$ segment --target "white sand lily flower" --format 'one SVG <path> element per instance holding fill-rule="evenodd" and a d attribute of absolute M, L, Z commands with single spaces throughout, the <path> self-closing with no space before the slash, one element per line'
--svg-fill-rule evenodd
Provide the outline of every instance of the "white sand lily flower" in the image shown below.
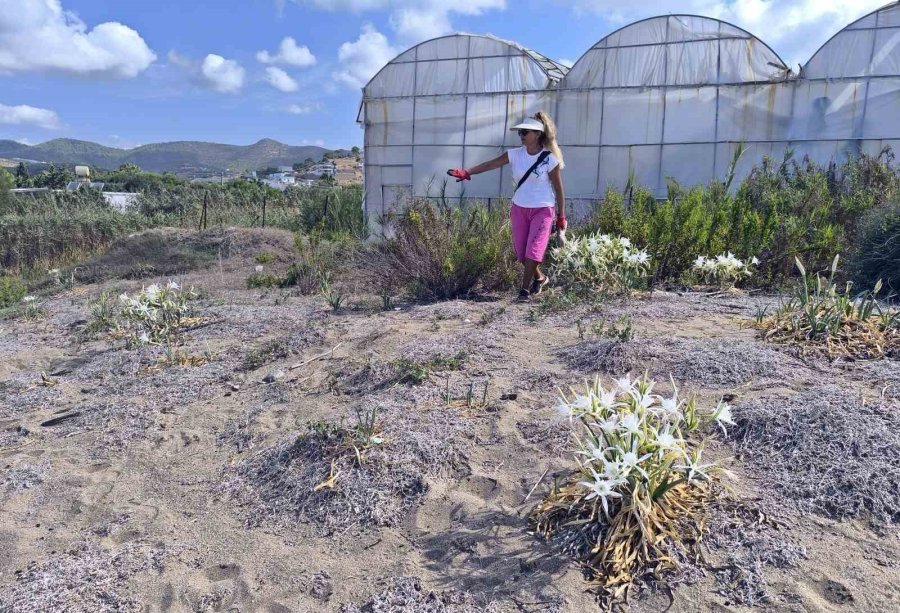
<path fill-rule="evenodd" d="M 724 424 L 735 426 L 736 424 L 733 419 L 732 414 L 732 407 L 727 403 L 723 401 L 720 401 L 713 414 L 713 418 L 723 430 L 723 431 L 727 436 L 727 431 Z"/>
<path fill-rule="evenodd" d="M 597 401 L 600 408 L 606 410 L 610 410 L 615 407 L 616 393 L 614 389 L 606 390 L 601 387 L 598 388 L 599 394 Z"/>
<path fill-rule="evenodd" d="M 256 265 L 255 267 L 255 271 L 256 273 L 260 273 L 263 272 L 264 268 L 263 265 Z"/>
<path fill-rule="evenodd" d="M 600 498 L 605 514 L 608 515 L 608 498 L 620 498 L 621 494 L 612 489 L 617 485 L 614 482 L 604 479 L 592 469 L 590 470 L 595 480 L 591 481 L 580 481 L 579 484 L 590 490 L 584 500 L 591 500 L 595 498 Z"/>
<path fill-rule="evenodd" d="M 639 435 L 641 432 L 641 421 L 639 417 L 633 413 L 629 413 L 622 418 L 619 422 L 618 427 L 620 431 L 627 435 Z"/>
<path fill-rule="evenodd" d="M 670 426 L 666 425 L 662 431 L 657 434 L 655 441 L 657 445 L 660 456 L 673 451 L 677 452 L 682 455 L 684 454 L 684 448 L 685 440 L 681 438 L 677 438 L 670 430 Z"/>
<path fill-rule="evenodd" d="M 591 393 L 585 395 L 576 394 L 575 397 L 570 404 L 574 413 L 579 415 L 591 412 L 593 408 L 593 394 Z"/>
<path fill-rule="evenodd" d="M 696 448 L 690 456 L 685 458 L 685 464 L 673 465 L 673 469 L 684 471 L 686 480 L 690 483 L 695 479 L 699 481 L 708 480 L 708 469 L 717 467 L 715 463 L 702 464 L 701 461 L 702 450 Z"/>
<path fill-rule="evenodd" d="M 150 342 L 150 338 L 146 331 L 145 331 L 141 333 L 139 337 L 139 341 L 143 344 L 147 344 Z"/>
<path fill-rule="evenodd" d="M 170 281 L 166 284 L 166 288 L 170 290 L 179 290 L 180 288 L 178 284 L 174 281 Z"/>
<path fill-rule="evenodd" d="M 753 265 L 757 265 L 760 263 L 757 257 L 755 256 L 753 256 L 750 261 L 751 264 Z"/>
<path fill-rule="evenodd" d="M 156 299 L 160 291 L 159 285 L 154 283 L 144 289 L 144 292 L 148 299 L 152 300 Z"/>
<path fill-rule="evenodd" d="M 618 417 L 615 413 L 611 413 L 608 417 L 597 422 L 597 427 L 605 434 L 610 435 L 617 432 L 619 425 Z"/>
<path fill-rule="evenodd" d="M 647 476 L 646 472 L 640 465 L 641 463 L 652 457 L 652 454 L 646 454 L 639 457 L 635 449 L 638 446 L 635 446 L 632 451 L 625 452 L 622 456 L 620 461 L 621 465 L 622 473 L 627 475 L 632 471 L 636 471 L 642 475 L 646 480 Z"/>
<path fill-rule="evenodd" d="M 35 296 L 31 295 L 27 295 L 22 298 L 23 302 L 27 304 L 31 304 L 35 302 L 37 299 Z"/>
<path fill-rule="evenodd" d="M 629 374 L 625 374 L 624 376 L 615 380 L 615 383 L 618 389 L 623 393 L 627 393 L 631 391 L 636 381 L 632 381 Z"/>

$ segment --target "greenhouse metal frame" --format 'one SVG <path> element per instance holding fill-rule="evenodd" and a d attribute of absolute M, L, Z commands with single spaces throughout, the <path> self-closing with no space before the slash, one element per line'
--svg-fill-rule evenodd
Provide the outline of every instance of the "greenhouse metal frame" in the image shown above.
<path fill-rule="evenodd" d="M 370 221 L 399 207 L 410 197 L 475 198 L 491 203 L 512 196 L 513 181 L 508 166 L 500 172 L 476 175 L 470 183 L 446 182 L 446 168 L 473 166 L 521 143 L 509 127 L 538 110 L 550 111 L 557 123 L 566 165 L 563 175 L 567 199 L 574 214 L 583 213 L 611 187 L 620 189 L 631 179 L 664 198 L 668 177 L 688 186 L 723 178 L 741 142 L 746 149 L 735 170 L 738 181 L 765 156 L 780 159 L 788 149 L 822 164 L 862 152 L 877 154 L 885 145 L 900 146 L 900 2 L 894 2 L 859 19 L 833 35 L 795 75 L 773 49 L 747 31 L 726 22 L 698 15 L 665 15 L 634 22 L 603 37 L 569 69 L 517 43 L 485 35 L 460 33 L 420 43 L 391 60 L 364 88 L 358 121 L 365 127 L 365 209 Z"/>

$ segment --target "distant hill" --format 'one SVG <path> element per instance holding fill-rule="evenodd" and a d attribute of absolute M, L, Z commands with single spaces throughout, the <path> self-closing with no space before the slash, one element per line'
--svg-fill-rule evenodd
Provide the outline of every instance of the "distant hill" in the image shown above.
<path fill-rule="evenodd" d="M 56 139 L 31 146 L 8 140 L 0 140 L 0 158 L 29 160 L 70 165 L 83 164 L 105 169 L 114 169 L 124 163 L 133 163 L 148 171 L 160 172 L 169 171 L 181 174 L 229 169 L 236 171 L 254 170 L 270 166 L 286 166 L 311 158 L 318 161 L 329 150 L 321 147 L 311 146 L 292 146 L 270 139 L 263 139 L 251 145 L 246 146 L 190 141 L 182 141 L 142 145 L 132 149 L 119 149 L 90 142 L 71 139 Z"/>

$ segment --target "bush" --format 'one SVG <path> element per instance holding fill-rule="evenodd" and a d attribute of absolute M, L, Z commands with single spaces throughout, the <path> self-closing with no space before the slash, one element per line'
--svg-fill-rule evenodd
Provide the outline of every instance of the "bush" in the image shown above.
<path fill-rule="evenodd" d="M 900 293 L 900 200 L 887 206 L 872 211 L 859 223 L 856 242 L 856 248 L 852 253 L 850 264 L 850 273 L 856 285 L 860 287 L 873 287 L 880 279 L 889 292 Z"/>
<path fill-rule="evenodd" d="M 676 279 L 689 270 L 698 256 L 729 251 L 745 261 L 756 255 L 761 262 L 753 281 L 763 285 L 778 284 L 794 273 L 794 258 L 799 257 L 814 269 L 826 269 L 836 254 L 848 252 L 857 242 L 857 233 L 866 231 L 877 236 L 876 226 L 857 227 L 857 220 L 869 210 L 880 211 L 900 195 L 900 176 L 893 164 L 893 152 L 887 147 L 877 156 L 863 155 L 848 159 L 842 164 L 818 165 L 807 159 L 797 162 L 789 150 L 779 163 L 766 156 L 732 194 L 727 188 L 731 183 L 714 182 L 687 190 L 670 180 L 667 198 L 657 201 L 649 191 L 639 186 L 628 186 L 623 194 L 610 189 L 597 210 L 576 232 L 597 232 L 625 236 L 634 243 L 644 245 L 655 265 L 653 280 Z"/>
<path fill-rule="evenodd" d="M 470 203 L 456 209 L 442 204 L 434 205 L 425 199 L 412 202 L 402 211 L 385 219 L 384 224 L 389 238 L 374 247 L 368 257 L 367 268 L 374 277 L 373 282 L 380 288 L 387 281 L 405 289 L 416 299 L 439 300 L 470 296 L 476 289 L 490 290 L 510 287 L 517 274 L 513 264 L 510 229 L 505 211 L 490 210 L 479 203 Z"/>
<path fill-rule="evenodd" d="M 17 305 L 22 301 L 26 294 L 27 288 L 21 281 L 14 277 L 2 276 L 0 279 L 0 308 L 5 308 Z"/>

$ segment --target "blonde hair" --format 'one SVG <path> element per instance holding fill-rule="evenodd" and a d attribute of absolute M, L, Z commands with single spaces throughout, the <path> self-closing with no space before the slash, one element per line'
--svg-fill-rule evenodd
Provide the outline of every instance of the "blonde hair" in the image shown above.
<path fill-rule="evenodd" d="M 549 150 L 559 162 L 559 168 L 564 169 L 564 163 L 563 156 L 556 139 L 557 133 L 555 124 L 550 116 L 545 111 L 539 111 L 532 117 L 543 124 L 544 128 L 539 140 L 541 146 Z"/>

